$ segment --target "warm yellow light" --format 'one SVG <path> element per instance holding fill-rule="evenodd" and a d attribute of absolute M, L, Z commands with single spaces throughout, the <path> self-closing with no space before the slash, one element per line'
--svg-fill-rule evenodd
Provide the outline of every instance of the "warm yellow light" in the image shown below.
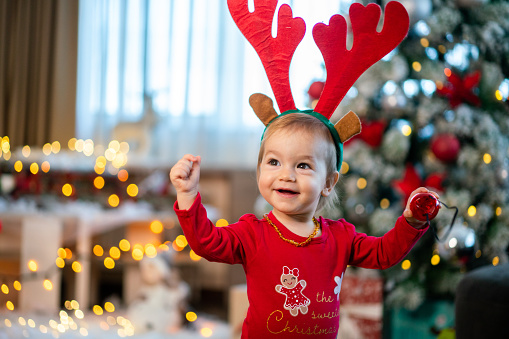
<path fill-rule="evenodd" d="M 30 155 L 31 151 L 30 146 L 26 145 L 22 148 L 22 155 L 26 158 L 28 158 Z"/>
<path fill-rule="evenodd" d="M 157 255 L 157 251 L 156 247 L 152 244 L 147 244 L 144 250 L 146 255 L 150 258 L 152 258 L 156 256 Z"/>
<path fill-rule="evenodd" d="M 184 235 L 180 235 L 176 238 L 175 242 L 178 246 L 183 248 L 187 246 L 188 243 L 186 237 Z"/>
<path fill-rule="evenodd" d="M 501 91 L 500 90 L 496 90 L 495 95 L 496 99 L 500 101 L 502 101 L 503 100 L 503 96 Z"/>
<path fill-rule="evenodd" d="M 3 154 L 4 159 L 7 161 L 9 161 L 11 157 L 11 155 L 12 155 L 10 151 L 6 152 Z"/>
<path fill-rule="evenodd" d="M 421 63 L 420 63 L 416 61 L 415 60 L 412 64 L 412 67 L 416 72 L 420 72 L 422 68 L 422 67 Z"/>
<path fill-rule="evenodd" d="M 434 266 L 438 265 L 440 261 L 440 256 L 437 254 L 436 254 L 432 256 L 431 260 L 431 264 Z"/>
<path fill-rule="evenodd" d="M 482 254 L 482 251 L 481 250 L 477 250 L 475 256 L 476 258 L 480 258 Z"/>
<path fill-rule="evenodd" d="M 105 183 L 104 177 L 98 176 L 94 179 L 94 187 L 98 189 L 102 189 L 104 187 Z"/>
<path fill-rule="evenodd" d="M 130 149 L 130 147 L 128 143 L 124 141 L 119 144 L 119 152 L 124 154 L 128 154 Z"/>
<path fill-rule="evenodd" d="M 150 223 L 150 229 L 153 233 L 158 234 L 162 232 L 164 228 L 162 222 L 158 220 L 155 220 Z"/>
<path fill-rule="evenodd" d="M 34 328 L 35 328 L 35 321 L 32 319 L 28 319 L 27 323 L 29 327 Z"/>
<path fill-rule="evenodd" d="M 104 260 L 104 266 L 109 269 L 113 269 L 115 266 L 115 261 L 110 257 L 106 257 Z"/>
<path fill-rule="evenodd" d="M 38 266 L 37 262 L 33 260 L 29 260 L 27 265 L 28 265 L 29 270 L 33 272 L 36 272 L 38 270 Z"/>
<path fill-rule="evenodd" d="M 94 305 L 93 308 L 93 312 L 97 315 L 101 315 L 103 314 L 103 310 L 101 306 L 97 305 Z"/>
<path fill-rule="evenodd" d="M 78 301 L 74 300 L 70 301 L 71 310 L 72 309 L 79 309 L 79 305 Z"/>
<path fill-rule="evenodd" d="M 119 259 L 121 254 L 119 247 L 114 246 L 110 248 L 109 252 L 110 256 L 114 259 Z"/>
<path fill-rule="evenodd" d="M 212 336 L 213 332 L 210 328 L 205 327 L 201 329 L 200 332 L 203 337 L 207 337 L 207 338 Z"/>
<path fill-rule="evenodd" d="M 45 279 L 43 283 L 44 288 L 49 291 L 51 291 L 53 289 L 53 285 L 51 281 L 49 279 Z"/>
<path fill-rule="evenodd" d="M 114 158 L 112 161 L 113 168 L 114 167 L 118 169 L 126 165 L 127 163 L 127 156 L 122 153 L 116 153 Z"/>
<path fill-rule="evenodd" d="M 105 157 L 103 156 L 99 156 L 96 160 L 96 165 L 98 168 L 102 168 L 104 169 L 106 167 L 107 161 Z"/>
<path fill-rule="evenodd" d="M 50 169 L 50 163 L 48 161 L 44 161 L 41 165 L 41 169 L 44 173 L 48 173 Z"/>
<path fill-rule="evenodd" d="M 71 184 L 67 183 L 63 185 L 62 189 L 62 193 L 66 196 L 71 196 L 73 192 L 73 188 Z"/>
<path fill-rule="evenodd" d="M 172 248 L 176 251 L 178 251 L 178 252 L 183 250 L 185 248 L 180 246 L 179 246 L 177 242 L 178 241 L 174 241 L 172 244 Z"/>
<path fill-rule="evenodd" d="M 447 50 L 445 46 L 443 45 L 439 45 L 438 48 L 439 52 L 443 54 L 445 54 Z"/>
<path fill-rule="evenodd" d="M 492 262 L 493 266 L 497 266 L 498 265 L 500 260 L 498 256 L 495 256 L 492 260 Z"/>
<path fill-rule="evenodd" d="M 367 180 L 364 178 L 359 178 L 357 181 L 357 187 L 361 190 L 365 189 L 367 185 Z"/>
<path fill-rule="evenodd" d="M 108 146 L 108 148 L 112 149 L 115 153 L 119 151 L 120 149 L 120 145 L 119 141 L 115 140 L 114 140 L 110 141 L 110 142 Z"/>
<path fill-rule="evenodd" d="M 105 169 L 104 167 L 98 167 L 97 164 L 94 167 L 94 172 L 95 170 L 96 174 L 101 175 L 104 173 Z"/>
<path fill-rule="evenodd" d="M 216 227 L 221 227 L 228 226 L 229 224 L 227 220 L 225 219 L 219 219 L 218 221 L 217 219 L 216 225 L 215 223 Z"/>
<path fill-rule="evenodd" d="M 409 136 L 411 135 L 412 131 L 412 130 L 411 126 L 407 125 L 403 125 L 401 129 L 402 134 L 408 137 Z"/>
<path fill-rule="evenodd" d="M 383 198 L 380 202 L 380 206 L 382 209 L 386 209 L 390 207 L 390 202 L 387 198 Z"/>
<path fill-rule="evenodd" d="M 165 243 L 162 244 L 158 246 L 158 247 L 160 251 L 167 251 L 169 250 L 169 246 Z"/>
<path fill-rule="evenodd" d="M 30 172 L 35 175 L 36 174 L 38 173 L 39 169 L 39 165 L 36 163 L 32 163 L 30 166 Z"/>
<path fill-rule="evenodd" d="M 420 40 L 421 46 L 423 46 L 425 48 L 429 47 L 429 40 L 425 38 L 421 38 Z"/>
<path fill-rule="evenodd" d="M 116 207 L 118 206 L 120 201 L 118 196 L 115 194 L 109 195 L 108 202 L 111 207 Z"/>
<path fill-rule="evenodd" d="M 55 261 L 57 267 L 62 268 L 66 267 L 65 266 L 65 262 L 64 259 L 60 258 L 62 257 L 57 257 Z"/>
<path fill-rule="evenodd" d="M 45 154 L 47 156 L 51 154 L 51 144 L 49 143 L 45 143 L 47 144 L 44 144 L 42 150 L 44 155 Z"/>
<path fill-rule="evenodd" d="M 126 190 L 128 195 L 132 197 L 134 197 L 138 195 L 139 190 L 136 184 L 129 184 Z"/>
<path fill-rule="evenodd" d="M 492 159 L 491 155 L 489 153 L 485 153 L 483 156 L 483 161 L 487 164 L 491 163 Z"/>
<path fill-rule="evenodd" d="M 5 294 L 9 294 L 9 288 L 6 284 L 2 284 L 1 287 L 1 291 Z"/>
<path fill-rule="evenodd" d="M 79 273 L 82 271 L 82 266 L 80 262 L 76 261 L 75 260 L 72 264 L 72 268 L 74 272 Z"/>
<path fill-rule="evenodd" d="M 64 249 L 66 253 L 65 256 L 66 259 L 72 259 L 73 254 L 71 250 L 68 248 L 66 248 Z"/>
<path fill-rule="evenodd" d="M 115 311 L 115 306 L 110 302 L 106 302 L 104 306 L 104 308 L 106 311 L 110 313 Z"/>
<path fill-rule="evenodd" d="M 129 241 L 125 239 L 121 239 L 119 243 L 119 247 L 123 252 L 129 251 L 131 246 Z"/>
<path fill-rule="evenodd" d="M 127 181 L 129 176 L 127 170 L 123 169 L 122 170 L 121 169 L 117 175 L 118 179 L 123 182 Z"/>
<path fill-rule="evenodd" d="M 20 291 L 21 291 L 22 287 L 21 283 L 17 280 L 16 279 L 13 283 L 13 286 L 15 290 Z"/>
<path fill-rule="evenodd" d="M 500 216 L 502 213 L 502 209 L 501 207 L 497 207 L 495 211 L 496 216 Z"/>
<path fill-rule="evenodd" d="M 14 309 L 14 305 L 11 301 L 7 301 L 6 303 L 6 307 L 9 311 L 13 311 Z"/>
<path fill-rule="evenodd" d="M 109 161 L 113 161 L 115 159 L 116 153 L 113 149 L 109 148 L 105 151 L 104 155 L 105 159 Z"/>
<path fill-rule="evenodd" d="M 186 318 L 189 322 L 193 322 L 197 320 L 197 314 L 194 312 L 187 312 L 186 314 Z"/>
<path fill-rule="evenodd" d="M 189 255 L 192 260 L 195 261 L 199 261 L 201 258 L 202 257 L 198 255 L 192 250 L 191 250 Z"/>
<path fill-rule="evenodd" d="M 408 259 L 403 261 L 401 266 L 403 270 L 406 270 L 410 269 L 411 265 L 411 263 Z"/>
<path fill-rule="evenodd" d="M 476 207 L 472 205 L 472 206 L 469 207 L 467 212 L 470 217 L 474 217 L 476 214 Z"/>
<path fill-rule="evenodd" d="M 76 318 L 81 319 L 85 318 L 84 317 L 84 312 L 81 310 L 77 309 L 76 311 L 75 309 L 75 314 Z"/>
<path fill-rule="evenodd" d="M 59 142 L 58 141 L 54 141 L 52 144 L 52 152 L 56 154 L 56 153 L 60 152 L 61 148 L 61 146 Z"/>
<path fill-rule="evenodd" d="M 139 261 L 143 259 L 144 254 L 143 250 L 138 248 L 134 248 L 132 252 L 132 256 L 134 260 Z"/>
<path fill-rule="evenodd" d="M 85 139 L 84 145 L 83 152 L 85 156 L 92 156 L 94 152 L 94 143 L 91 139 L 87 139 L 86 141 Z"/>
<path fill-rule="evenodd" d="M 15 171 L 20 172 L 22 171 L 23 167 L 23 165 L 21 161 L 19 160 L 15 162 L 14 167 Z"/>
<path fill-rule="evenodd" d="M 342 162 L 342 167 L 341 165 L 340 173 L 344 175 L 344 174 L 348 173 L 349 169 L 349 164 L 346 162 Z"/>
<path fill-rule="evenodd" d="M 76 138 L 71 138 L 68 142 L 68 147 L 71 151 L 75 151 L 75 147 L 77 140 Z"/>

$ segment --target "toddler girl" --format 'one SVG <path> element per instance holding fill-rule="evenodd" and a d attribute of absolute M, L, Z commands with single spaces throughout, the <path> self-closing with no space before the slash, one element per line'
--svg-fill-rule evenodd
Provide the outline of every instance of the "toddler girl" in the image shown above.
<path fill-rule="evenodd" d="M 371 43 L 380 35 L 385 41 L 381 48 L 370 47 L 365 51 L 370 63 L 382 57 L 403 39 L 408 29 L 408 15 L 401 4 L 392 1 L 387 5 L 384 29 L 379 33 L 375 32 L 376 24 L 363 22 L 375 18 L 376 5 L 353 4 L 349 12 L 355 37 L 357 29 L 363 30 L 350 50 L 339 49 L 340 43 L 324 44 L 331 33 L 325 25 L 318 27 L 315 39 L 321 48 L 329 74 L 322 96 L 314 111 L 296 111 L 291 97 L 282 92 L 289 88 L 287 75 L 271 77 L 280 70 L 289 67 L 288 55 L 294 53 L 287 48 L 295 48 L 283 36 L 288 32 L 289 37 L 303 36 L 303 25 L 299 18 L 293 18 L 287 4 L 280 7 L 278 38 L 270 38 L 270 29 L 263 31 L 262 26 L 271 24 L 277 1 L 266 1 L 252 13 L 247 8 L 247 2 L 242 0 L 228 0 L 228 5 L 236 23 L 247 37 L 258 40 L 253 45 L 269 67 L 275 65 L 277 69 L 267 72 L 282 114 L 277 115 L 269 98 L 259 94 L 251 96 L 250 104 L 267 127 L 262 138 L 257 167 L 257 180 L 260 193 L 272 207 L 272 211 L 260 219 L 252 214 L 243 215 L 239 221 L 226 227 L 217 227 L 208 219 L 198 191 L 201 157 L 187 154 L 171 169 L 170 178 L 177 192 L 177 199 L 174 208 L 190 246 L 197 254 L 210 261 L 242 265 L 246 274 L 249 307 L 242 331 L 242 338 L 336 338 L 338 334 L 341 280 L 348 265 L 385 270 L 401 261 L 427 229 L 425 223 L 414 218 L 409 207 L 411 197 L 419 192 L 430 192 L 424 187 L 413 192 L 403 213 L 396 221 L 394 228 L 379 238 L 356 232 L 355 227 L 343 219 L 333 220 L 315 216 L 319 210 L 335 201 L 335 188 L 342 162 L 342 144 L 361 129 L 359 119 L 351 112 L 333 126 L 329 119 L 341 98 L 354 81 L 352 71 L 358 78 L 360 69 L 366 68 L 366 60 L 356 60 L 356 54 L 363 49 L 354 44 Z M 336 24 L 344 18 L 333 16 L 330 27 L 343 30 L 346 36 L 346 24 Z M 355 60 L 356 64 L 331 64 L 343 56 Z M 396 29 L 385 31 L 385 24 Z"/>

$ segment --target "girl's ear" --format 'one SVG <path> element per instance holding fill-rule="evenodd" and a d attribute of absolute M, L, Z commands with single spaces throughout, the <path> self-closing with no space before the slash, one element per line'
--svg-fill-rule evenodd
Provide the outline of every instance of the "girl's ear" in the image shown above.
<path fill-rule="evenodd" d="M 333 171 L 335 172 L 331 174 L 326 181 L 324 189 L 322 191 L 321 195 L 325 197 L 329 196 L 332 190 L 333 190 L 339 179 L 339 172 L 337 171 Z"/>

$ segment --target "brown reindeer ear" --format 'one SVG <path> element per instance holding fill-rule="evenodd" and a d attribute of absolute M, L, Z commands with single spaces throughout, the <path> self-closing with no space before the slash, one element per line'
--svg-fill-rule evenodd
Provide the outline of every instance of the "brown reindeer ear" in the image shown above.
<path fill-rule="evenodd" d="M 266 127 L 272 120 L 278 116 L 278 115 L 274 108 L 272 99 L 265 95 L 260 93 L 255 93 L 250 96 L 249 101 L 250 106 L 252 107 L 255 113 Z"/>
<path fill-rule="evenodd" d="M 334 126 L 339 136 L 342 143 L 346 142 L 348 140 L 352 137 L 360 133 L 361 131 L 361 123 L 359 117 L 352 111 L 350 111 L 337 122 Z"/>

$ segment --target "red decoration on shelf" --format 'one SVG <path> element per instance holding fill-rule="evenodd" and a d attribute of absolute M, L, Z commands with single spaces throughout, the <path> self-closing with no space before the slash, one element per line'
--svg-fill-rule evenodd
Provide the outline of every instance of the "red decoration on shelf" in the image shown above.
<path fill-rule="evenodd" d="M 430 147 L 434 155 L 440 160 L 447 163 L 451 163 L 457 160 L 460 149 L 460 143 L 456 136 L 452 134 L 447 133 L 438 135 L 432 139 Z"/>
<path fill-rule="evenodd" d="M 438 94 L 448 98 L 451 107 L 454 108 L 465 102 L 475 106 L 480 106 L 481 104 L 480 98 L 474 93 L 474 89 L 478 86 L 480 80 L 481 74 L 479 71 L 467 75 L 462 78 L 453 72 L 448 78 L 448 83 L 442 87 L 437 89 Z"/>
<path fill-rule="evenodd" d="M 360 135 L 359 133 L 359 138 L 365 142 L 365 143 L 374 148 L 378 147 L 382 142 L 383 137 L 387 123 L 381 119 L 377 121 L 373 121 L 369 122 L 365 121 L 362 121 L 362 129 Z"/>
<path fill-rule="evenodd" d="M 411 193 L 416 189 L 422 186 L 439 191 L 443 191 L 442 183 L 444 176 L 443 174 L 435 173 L 430 174 L 426 180 L 422 179 L 415 168 L 412 164 L 407 164 L 404 176 L 402 180 L 395 180 L 393 183 L 393 187 L 402 194 L 404 195 L 403 205 L 405 204 L 409 198 Z"/>

